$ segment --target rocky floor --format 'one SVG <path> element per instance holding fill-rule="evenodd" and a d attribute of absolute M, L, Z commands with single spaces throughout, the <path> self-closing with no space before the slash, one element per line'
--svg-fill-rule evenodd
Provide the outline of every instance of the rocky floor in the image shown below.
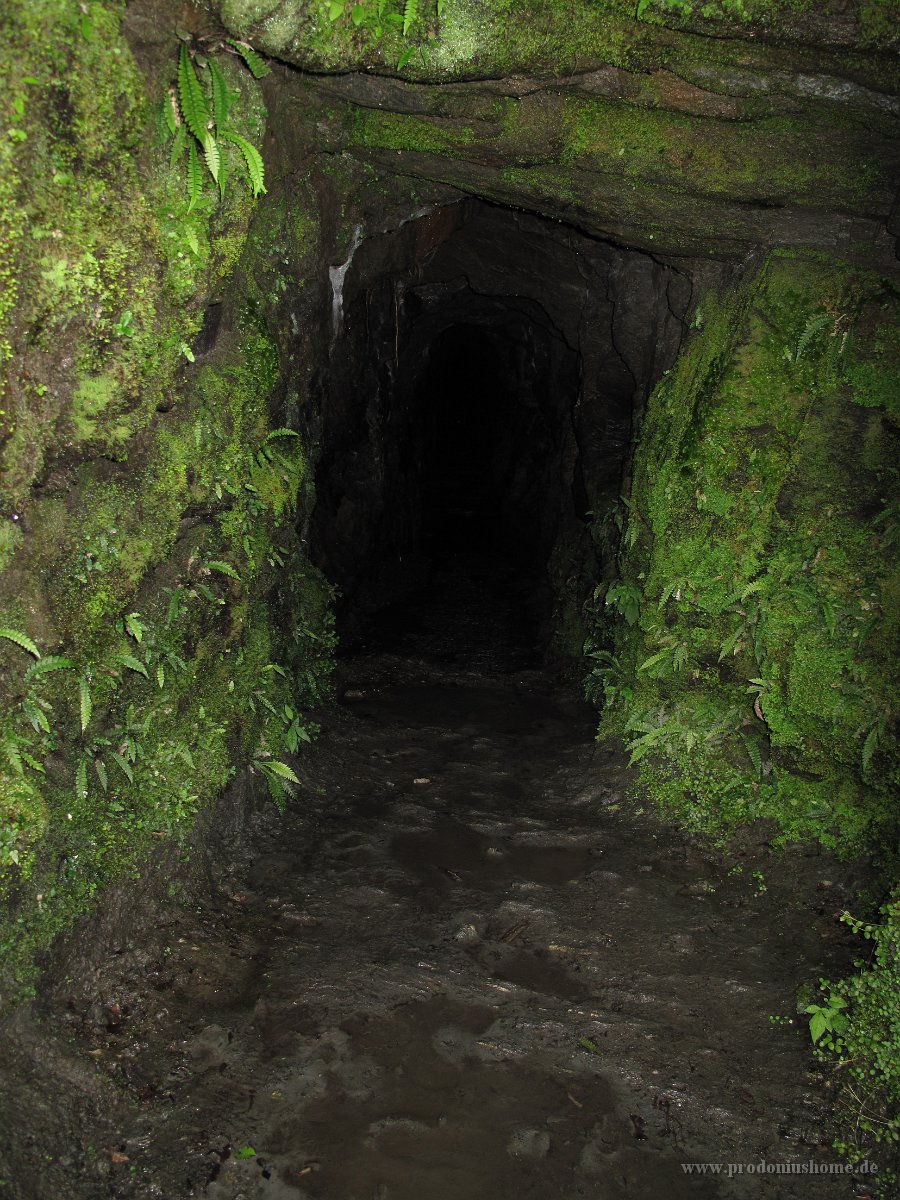
<path fill-rule="evenodd" d="M 301 764 L 305 795 L 223 866 L 199 904 L 166 912 L 165 945 L 141 980 L 118 978 L 110 961 L 101 1002 L 84 1012 L 51 1005 L 40 1023 L 22 1024 L 14 1063 L 7 1043 L 0 1063 L 33 1081 L 20 1102 L 34 1106 L 34 1143 L 0 1193 L 21 1200 L 129 1200 L 202 1196 L 217 1200 L 616 1200 L 620 1197 L 855 1197 L 866 1193 L 849 1177 L 758 1175 L 758 1163 L 832 1162 L 822 1084 L 814 1074 L 803 1028 L 769 1019 L 793 1011 L 795 988 L 846 961 L 847 944 L 835 920 L 852 872 L 818 855 L 773 856 L 759 833 L 727 857 L 703 849 L 623 797 L 629 775 L 621 756 L 594 743 L 594 716 L 577 695 L 538 670 L 525 649 L 503 633 L 502 612 L 473 603 L 437 615 L 421 602 L 399 642 L 390 618 L 342 668 L 342 704 L 324 718 L 321 740 Z M 689 1163 L 723 1163 L 719 1176 L 686 1172 Z M 53 1133 L 53 1104 L 69 1112 Z"/>

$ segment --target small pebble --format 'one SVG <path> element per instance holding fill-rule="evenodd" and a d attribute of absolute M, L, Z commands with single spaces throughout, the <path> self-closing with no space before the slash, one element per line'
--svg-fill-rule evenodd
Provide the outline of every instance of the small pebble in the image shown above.
<path fill-rule="evenodd" d="M 478 939 L 478 935 L 477 927 L 473 924 L 466 924 L 459 928 L 454 935 L 454 940 L 461 942 L 470 942 Z"/>

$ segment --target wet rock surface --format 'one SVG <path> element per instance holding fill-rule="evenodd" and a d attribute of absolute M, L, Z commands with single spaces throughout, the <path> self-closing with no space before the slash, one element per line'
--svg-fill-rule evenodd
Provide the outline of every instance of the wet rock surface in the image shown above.
<path fill-rule="evenodd" d="M 419 623 L 397 609 L 341 669 L 342 702 L 302 767 L 308 796 L 225 863 L 200 903 L 167 913 L 165 950 L 140 979 L 106 964 L 99 1001 L 87 1013 L 53 1005 L 40 1025 L 24 1018 L 0 1051 L 13 1093 L 32 1114 L 33 1139 L 4 1195 L 80 1199 L 208 1196 L 220 1200 L 455 1200 L 651 1196 L 856 1196 L 849 1178 L 687 1176 L 681 1164 L 828 1161 L 828 1119 L 802 1031 L 768 1018 L 791 1011 L 796 986 L 847 960 L 835 917 L 851 872 L 820 857 L 774 857 L 758 836 L 727 857 L 708 852 L 622 798 L 629 776 L 620 755 L 593 743 L 594 715 L 574 693 L 541 672 L 504 622 L 504 597 L 478 596 L 476 583 L 441 575 L 429 609 L 427 589 L 413 597 Z M 397 623 L 412 630 L 397 647 Z"/>

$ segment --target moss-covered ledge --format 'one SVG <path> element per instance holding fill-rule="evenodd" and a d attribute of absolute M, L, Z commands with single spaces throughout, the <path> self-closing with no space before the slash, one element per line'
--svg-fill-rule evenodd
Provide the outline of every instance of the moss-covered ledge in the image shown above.
<path fill-rule="evenodd" d="M 216 0 L 214 7 L 234 36 L 247 37 L 270 55 L 317 74 L 359 69 L 393 75 L 400 69 L 405 78 L 435 82 L 499 78 L 505 76 L 566 77 L 610 64 L 640 73 L 666 68 L 688 79 L 698 70 L 716 81 L 715 90 L 727 92 L 732 71 L 759 78 L 778 71 L 856 80 L 889 93 L 897 77 L 896 63 L 885 53 L 897 45 L 898 35 L 889 0 L 857 0 L 851 7 L 834 1 L 824 5 L 811 0 L 746 0 L 739 6 L 729 0 L 691 6 L 675 0 L 655 0 L 637 16 L 636 0 L 528 0 L 446 0 L 439 4 L 423 0 L 407 33 L 384 16 L 393 10 L 404 12 L 404 4 L 382 5 L 382 16 L 374 2 L 332 8 L 328 0 Z"/>

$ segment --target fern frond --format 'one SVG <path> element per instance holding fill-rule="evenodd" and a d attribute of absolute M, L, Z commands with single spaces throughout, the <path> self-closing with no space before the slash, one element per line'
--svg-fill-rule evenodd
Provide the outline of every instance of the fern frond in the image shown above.
<path fill-rule="evenodd" d="M 192 139 L 190 144 L 187 174 L 187 179 L 189 202 L 188 213 L 194 208 L 199 198 L 201 189 L 201 171 L 197 151 L 197 143 Z"/>
<path fill-rule="evenodd" d="M 212 89 L 213 117 L 217 130 L 221 132 L 221 127 L 226 123 L 231 100 L 231 96 L 224 75 L 215 61 L 209 60 L 209 66 Z"/>
<path fill-rule="evenodd" d="M 249 142 L 239 135 L 231 131 L 223 131 L 222 137 L 237 146 L 242 153 L 247 169 L 254 197 L 266 192 L 264 184 L 264 166 L 262 158 L 258 150 Z"/>
<path fill-rule="evenodd" d="M 144 664 L 133 656 L 124 654 L 117 656 L 116 660 L 131 671 L 142 674 L 145 678 L 149 678 L 147 670 Z"/>
<path fill-rule="evenodd" d="M 72 659 L 55 655 L 47 656 L 32 664 L 25 673 L 24 679 L 27 684 L 37 677 L 51 672 L 63 669 L 74 669 L 78 666 Z"/>
<path fill-rule="evenodd" d="M 260 79 L 269 73 L 269 69 L 263 58 L 246 43 L 232 39 L 228 39 L 228 44 L 232 46 L 241 57 L 256 79 Z"/>
<path fill-rule="evenodd" d="M 220 175 L 220 164 L 221 160 L 219 147 L 215 139 L 208 131 L 203 143 L 204 158 L 208 169 L 214 180 L 218 186 Z"/>
<path fill-rule="evenodd" d="M 283 813 L 286 808 L 287 786 L 270 774 L 266 773 L 264 775 L 269 793 L 279 812 Z"/>
<path fill-rule="evenodd" d="M 277 438 L 292 437 L 299 437 L 299 433 L 295 430 L 284 427 L 279 427 L 268 434 L 265 440 L 265 443 Z"/>
<path fill-rule="evenodd" d="M 0 747 L 9 767 L 18 775 L 24 775 L 24 769 L 19 744 L 19 740 L 13 732 L 6 733 L 0 741 Z"/>
<path fill-rule="evenodd" d="M 180 50 L 178 73 L 178 90 L 182 117 L 189 130 L 197 139 L 202 144 L 206 135 L 210 117 L 207 101 L 197 77 L 186 46 L 182 44 Z"/>
<path fill-rule="evenodd" d="M 32 655 L 37 659 L 41 658 L 40 652 L 34 642 L 25 634 L 17 630 L 6 628 L 0 628 L 0 637 L 12 642 Z"/>
<path fill-rule="evenodd" d="M 92 700 L 90 692 L 89 684 L 86 678 L 82 678 L 79 685 L 80 714 L 81 730 L 84 733 L 90 721 L 93 710 Z"/>
<path fill-rule="evenodd" d="M 277 760 L 257 760 L 259 764 L 267 774 L 272 774 L 276 775 L 280 778 L 299 786 L 301 781 L 290 767 L 286 764 Z"/>
<path fill-rule="evenodd" d="M 717 661 L 721 662 L 730 654 L 737 655 L 740 651 L 741 647 L 740 643 L 742 635 L 745 632 L 741 626 L 723 641 L 720 647 L 720 653 Z"/>
<path fill-rule="evenodd" d="M 794 355 L 794 362 L 799 362 L 812 341 L 832 320 L 828 313 L 810 317 L 799 337 Z"/>
<path fill-rule="evenodd" d="M 862 752 L 862 767 L 863 773 L 867 772 L 871 764 L 872 759 L 879 743 L 881 731 L 879 722 L 869 732 L 865 740 Z"/>
<path fill-rule="evenodd" d="M 416 20 L 418 13 L 418 0 L 405 0 L 403 15 L 403 34 L 405 38 L 409 33 Z"/>
<path fill-rule="evenodd" d="M 762 758 L 759 747 L 755 739 L 744 731 L 740 731 L 740 736 L 743 743 L 749 759 L 754 768 L 757 778 L 760 779 L 763 774 L 763 765 Z"/>
<path fill-rule="evenodd" d="M 750 582 L 740 593 L 740 600 L 744 601 L 750 596 L 761 592 L 766 585 L 766 580 L 764 577 Z"/>
<path fill-rule="evenodd" d="M 139 644 L 142 642 L 145 628 L 138 612 L 132 612 L 124 616 L 124 625 L 128 634 L 136 640 Z"/>
<path fill-rule="evenodd" d="M 23 761 L 32 769 L 41 774 L 46 774 L 46 771 L 43 765 L 29 753 L 23 750 L 21 752 Z"/>
<path fill-rule="evenodd" d="M 134 776 L 132 766 L 125 757 L 119 752 L 113 751 L 110 755 L 123 772 L 128 779 L 130 783 L 134 783 Z"/>
<path fill-rule="evenodd" d="M 637 668 L 638 672 L 648 669 L 664 660 L 671 653 L 668 647 L 652 655 L 642 662 Z"/>
<path fill-rule="evenodd" d="M 240 576 L 236 570 L 227 562 L 215 560 L 204 563 L 207 569 L 226 575 L 236 580 L 240 580 Z"/>
<path fill-rule="evenodd" d="M 87 773 L 87 760 L 83 757 L 79 762 L 76 770 L 75 787 L 77 797 L 82 800 L 86 798 L 88 794 Z"/>
<path fill-rule="evenodd" d="M 166 93 L 156 111 L 156 123 L 159 142 L 162 146 L 175 135 L 178 125 L 172 107 L 172 96 Z"/>
<path fill-rule="evenodd" d="M 42 730 L 47 733 L 51 733 L 51 728 L 48 720 L 46 714 L 41 707 L 30 698 L 26 697 L 22 702 L 22 710 L 25 716 L 36 732 L 40 732 Z"/>

